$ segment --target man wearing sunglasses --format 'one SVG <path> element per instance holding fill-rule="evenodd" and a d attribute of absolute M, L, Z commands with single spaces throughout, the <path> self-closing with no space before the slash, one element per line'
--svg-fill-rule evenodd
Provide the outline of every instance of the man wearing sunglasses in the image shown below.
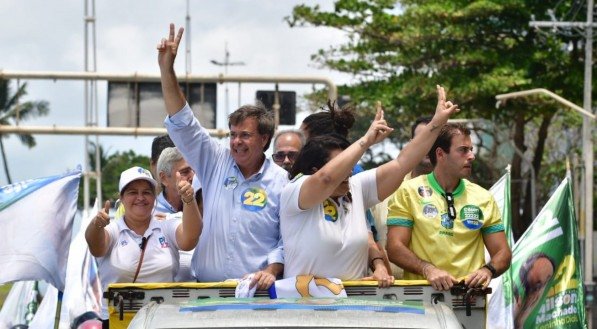
<path fill-rule="evenodd" d="M 487 287 L 491 279 L 500 275 L 508 269 L 511 259 L 511 252 L 506 239 L 499 209 L 492 195 L 485 189 L 467 180 L 471 173 L 472 163 L 475 158 L 470 135 L 470 130 L 463 125 L 449 123 L 444 126 L 429 153 L 429 158 L 434 169 L 429 175 L 423 175 L 403 183 L 391 198 L 388 208 L 388 240 L 387 249 L 390 260 L 405 270 L 404 279 L 425 279 L 437 290 L 448 290 L 464 276 L 466 286 L 473 287 L 480 286 Z M 485 263 L 484 246 L 488 250 L 491 258 L 489 262 Z"/>
<path fill-rule="evenodd" d="M 301 131 L 297 130 L 285 130 L 277 133 L 274 139 L 274 152 L 272 156 L 273 161 L 288 172 L 289 172 L 305 142 L 305 138 Z"/>

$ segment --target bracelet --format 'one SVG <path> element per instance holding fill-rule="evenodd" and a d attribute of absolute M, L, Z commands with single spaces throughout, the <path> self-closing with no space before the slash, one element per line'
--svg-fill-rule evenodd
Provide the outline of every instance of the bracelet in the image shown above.
<path fill-rule="evenodd" d="M 187 202 L 188 201 L 186 201 L 182 198 L 180 199 L 184 202 L 183 203 L 188 205 L 189 204 L 193 201 L 193 198 L 191 198 L 191 200 Z"/>
<path fill-rule="evenodd" d="M 492 278 L 496 278 L 497 276 L 497 271 L 494 266 L 490 263 L 487 263 L 481 267 L 484 268 L 488 269 L 491 273 Z"/>
<path fill-rule="evenodd" d="M 375 269 L 374 263 L 376 259 L 377 261 L 378 259 L 383 261 L 384 260 L 383 257 L 374 257 L 370 262 L 370 266 L 374 271 Z"/>

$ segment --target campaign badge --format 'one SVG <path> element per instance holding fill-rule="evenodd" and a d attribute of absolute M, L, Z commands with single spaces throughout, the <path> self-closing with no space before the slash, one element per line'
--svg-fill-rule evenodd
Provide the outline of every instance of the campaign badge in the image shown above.
<path fill-rule="evenodd" d="M 441 215 L 441 226 L 447 229 L 453 229 L 454 223 L 454 222 L 447 213 L 445 213 Z"/>
<path fill-rule="evenodd" d="M 460 211 L 460 218 L 464 226 L 471 230 L 476 230 L 482 227 L 484 218 L 483 219 L 483 214 L 481 210 L 478 206 L 472 205 L 465 205 Z"/>
<path fill-rule="evenodd" d="M 427 198 L 431 196 L 432 194 L 433 193 L 431 188 L 427 186 L 419 186 L 417 190 L 419 195 L 424 198 Z"/>
<path fill-rule="evenodd" d="M 332 222 L 336 222 L 338 218 L 339 215 L 338 210 L 335 203 L 332 201 L 328 199 L 326 199 L 323 204 L 324 212 L 324 216 L 325 220 Z"/>
<path fill-rule="evenodd" d="M 169 243 L 166 240 L 164 236 L 160 236 L 158 239 L 158 240 L 160 244 L 161 248 L 167 248 L 169 247 Z"/>
<path fill-rule="evenodd" d="M 241 195 L 241 204 L 244 209 L 255 212 L 263 209 L 267 204 L 267 195 L 266 191 L 260 188 L 256 187 L 252 187 L 245 190 Z"/>
<path fill-rule="evenodd" d="M 433 218 L 437 216 L 438 214 L 438 209 L 432 204 L 425 204 L 423 207 L 423 215 L 428 218 Z"/>
<path fill-rule="evenodd" d="M 237 177 L 233 176 L 231 176 L 224 179 L 224 188 L 227 190 L 231 190 L 237 187 L 238 186 L 238 182 Z"/>

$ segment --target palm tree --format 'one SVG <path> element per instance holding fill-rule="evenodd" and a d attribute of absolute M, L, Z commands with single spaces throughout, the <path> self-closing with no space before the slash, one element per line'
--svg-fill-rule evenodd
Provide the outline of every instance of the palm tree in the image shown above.
<path fill-rule="evenodd" d="M 21 103 L 18 101 L 27 94 L 26 88 L 27 84 L 25 83 L 18 88 L 14 94 L 11 95 L 10 80 L 0 79 L 0 125 L 12 125 L 26 119 L 47 115 L 49 112 L 49 103 L 46 101 L 29 101 Z M 0 134 L 0 151 L 3 161 L 5 174 L 8 180 L 8 184 L 12 184 L 12 180 L 10 176 L 5 149 L 3 143 L 4 138 L 9 136 L 6 134 Z M 34 147 L 36 144 L 35 138 L 30 134 L 19 134 L 18 137 L 22 143 L 30 148 Z"/>

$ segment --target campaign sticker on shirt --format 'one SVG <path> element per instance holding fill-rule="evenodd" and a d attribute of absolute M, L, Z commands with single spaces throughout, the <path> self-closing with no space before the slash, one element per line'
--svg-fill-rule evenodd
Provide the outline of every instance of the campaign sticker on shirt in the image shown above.
<path fill-rule="evenodd" d="M 260 188 L 253 187 L 245 190 L 241 195 L 241 203 L 243 208 L 253 212 L 262 210 L 267 204 L 267 195 L 266 191 Z"/>
<path fill-rule="evenodd" d="M 433 218 L 437 216 L 438 214 L 438 209 L 432 204 L 425 204 L 423 207 L 423 215 L 428 218 Z"/>
<path fill-rule="evenodd" d="M 161 248 L 167 248 L 169 247 L 169 243 L 166 240 L 164 236 L 160 236 L 158 239 L 158 240 L 160 244 Z"/>
<path fill-rule="evenodd" d="M 454 222 L 447 213 L 445 213 L 441 215 L 441 226 L 447 229 L 453 229 Z"/>
<path fill-rule="evenodd" d="M 418 189 L 418 193 L 421 197 L 426 198 L 431 196 L 432 194 L 433 193 L 431 188 L 427 186 L 419 186 Z"/>
<path fill-rule="evenodd" d="M 236 176 L 231 176 L 224 179 L 224 187 L 226 190 L 230 190 L 236 188 L 238 185 L 238 181 Z"/>
<path fill-rule="evenodd" d="M 476 230 L 482 227 L 483 223 L 483 214 L 481 210 L 478 206 L 472 205 L 465 205 L 460 211 L 460 217 L 465 227 L 472 230 Z"/>
<path fill-rule="evenodd" d="M 339 213 L 335 203 L 332 201 L 328 199 L 326 199 L 323 204 L 324 212 L 324 216 L 325 220 L 333 222 L 336 222 L 338 218 Z"/>

